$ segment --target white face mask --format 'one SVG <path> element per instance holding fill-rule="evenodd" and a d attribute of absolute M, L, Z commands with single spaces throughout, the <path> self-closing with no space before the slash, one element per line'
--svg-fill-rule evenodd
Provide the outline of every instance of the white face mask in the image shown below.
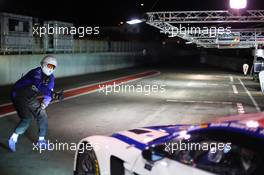
<path fill-rule="evenodd" d="M 45 75 L 50 76 L 54 71 L 54 69 L 52 69 L 48 68 L 46 64 L 44 66 L 43 64 L 42 70 Z"/>

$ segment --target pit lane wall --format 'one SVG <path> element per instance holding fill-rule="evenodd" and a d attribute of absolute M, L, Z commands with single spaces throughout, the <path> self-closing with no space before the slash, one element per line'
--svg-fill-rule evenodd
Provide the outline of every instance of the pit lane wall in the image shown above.
<path fill-rule="evenodd" d="M 142 52 L 103 52 L 99 53 L 87 53 L 51 54 L 57 58 L 58 62 L 58 67 L 55 73 L 56 78 L 63 77 L 72 76 L 90 73 L 106 71 L 132 67 L 142 64 L 145 59 Z M 0 55 L 0 85 L 6 85 L 14 83 L 20 77 L 31 69 L 36 67 L 40 65 L 40 60 L 47 54 L 29 54 L 27 55 Z"/>
<path fill-rule="evenodd" d="M 240 59 L 232 57 L 227 57 L 211 55 L 207 55 L 209 56 L 201 57 L 201 63 L 216 67 L 217 67 L 234 71 L 242 71 L 242 67 L 244 63 L 242 59 Z"/>

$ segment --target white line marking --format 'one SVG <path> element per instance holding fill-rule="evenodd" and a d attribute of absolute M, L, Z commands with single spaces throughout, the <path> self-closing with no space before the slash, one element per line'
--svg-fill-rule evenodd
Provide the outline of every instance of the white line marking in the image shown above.
<path fill-rule="evenodd" d="M 234 82 L 233 76 L 229 76 L 231 84 L 232 83 Z"/>
<path fill-rule="evenodd" d="M 86 85 L 80 86 L 78 87 L 65 90 L 64 92 L 73 91 L 71 90 L 76 90 L 92 86 L 102 84 L 109 82 L 115 81 L 117 80 L 124 79 L 129 77 L 134 76 L 141 74 L 148 73 L 146 72 L 156 71 L 156 73 L 151 75 L 146 76 L 134 79 L 133 79 L 134 81 L 144 79 L 142 78 L 147 78 L 153 76 L 159 75 L 160 73 L 160 71 L 152 70 L 148 71 L 147 71 L 134 74 L 129 75 L 116 78 L 100 82 L 98 82 Z M 126 81 L 125 83 L 129 82 L 130 81 Z"/>
<path fill-rule="evenodd" d="M 237 103 L 237 110 L 239 114 L 245 114 L 245 111 L 243 106 L 242 103 Z"/>
<path fill-rule="evenodd" d="M 7 113 L 0 115 L 0 119 L 1 118 L 11 115 L 16 114 L 16 111 L 12 111 L 14 112 Z"/>
<path fill-rule="evenodd" d="M 96 89 L 88 92 L 83 93 L 68 97 L 64 98 L 63 101 L 78 97 L 89 94 L 100 91 L 107 88 L 106 85 L 105 87 Z M 157 73 L 150 75 L 138 78 L 131 80 L 125 81 L 127 82 L 117 83 L 120 84 L 125 84 L 130 83 L 132 82 L 141 80 L 146 78 L 150 78 L 154 76 L 160 75 L 160 71 L 157 71 Z M 120 79 L 122 78 L 116 78 L 118 79 L 108 80 L 110 81 L 112 81 Z M 59 101 L 55 100 L 57 101 L 53 101 L 53 103 L 57 103 Z M 108 85 L 108 87 L 111 87 L 115 85 L 113 85 Z M 93 85 L 102 84 L 100 83 L 95 83 L 97 84 L 93 84 Z M 125 77 L 127 77 L 134 76 L 132 75 L 128 76 Z M 108 82 L 108 81 L 104 81 L 106 82 L 102 82 L 104 83 Z M 78 89 L 80 88 L 75 88 L 75 90 Z M 88 87 L 91 85 L 87 86 Z M 135 75 L 137 75 L 136 73 Z"/>
<path fill-rule="evenodd" d="M 160 75 L 161 72 L 159 71 L 154 70 L 150 70 L 148 71 L 142 72 L 121 77 L 108 80 L 100 82 L 98 82 L 94 83 L 81 86 L 78 87 L 65 90 L 64 89 L 64 93 L 67 92 L 80 89 L 96 85 L 103 84 L 109 82 L 115 81 L 120 79 L 124 79 L 129 77 L 138 75 L 139 74 L 143 74 L 147 72 L 156 71 L 156 73 L 154 74 L 142 77 L 127 81 L 124 83 L 129 83 L 131 82 L 140 80 L 146 78 L 151 78 L 149 77 Z M 65 98 L 66 99 L 70 99 L 76 97 L 80 97 L 78 96 L 89 94 L 100 90 L 101 89 L 96 89 L 98 90 L 91 91 L 87 93 L 80 94 L 73 96 Z M 0 104 L 0 108 L 1 107 L 7 106 L 13 104 L 11 103 L 6 103 L 4 104 Z M 102 89 L 104 89 L 103 87 Z"/>
<path fill-rule="evenodd" d="M 212 86 L 228 86 L 230 85 L 222 84 L 207 84 L 205 85 Z"/>
<path fill-rule="evenodd" d="M 11 103 L 6 103 L 4 104 L 0 104 L 0 108 L 1 107 L 7 106 L 13 104 Z"/>
<path fill-rule="evenodd" d="M 182 103 L 197 103 L 212 104 L 220 104 L 227 105 L 231 105 L 234 103 L 230 102 L 226 102 L 212 101 L 200 101 L 186 100 L 179 100 L 169 99 L 165 101 L 169 102 Z"/>
<path fill-rule="evenodd" d="M 238 78 L 238 79 L 240 83 L 243 87 L 246 92 L 250 98 L 255 107 L 258 112 L 262 111 L 260 109 L 260 108 L 257 103 L 253 97 L 244 84 L 240 78 Z"/>
<path fill-rule="evenodd" d="M 65 92 L 71 91 L 72 90 L 76 90 L 81 88 L 88 87 L 99 84 L 102 84 L 111 81 L 113 81 L 125 78 L 136 75 L 145 73 L 145 72 L 141 72 L 143 73 L 134 74 L 122 77 L 109 80 L 97 83 L 95 83 L 79 87 L 66 90 Z M 136 81 L 143 80 L 141 79 L 149 78 L 160 75 L 161 73 L 160 71 L 156 71 L 156 73 L 151 75 L 146 76 L 134 79 L 126 81 L 127 82 L 122 82 L 122 84 L 130 83 Z M 63 101 L 67 100 L 81 96 L 89 94 L 100 91 L 103 89 L 107 88 L 105 87 L 106 88 L 101 88 L 97 89 L 84 93 L 79 94 L 72 96 L 64 98 Z M 0 115 L 0 118 L 15 114 L 16 112 L 17 111 L 12 111 L 14 112 L 7 113 Z M 2 104 L 1 107 L 9 105 L 13 103 L 8 103 L 6 104 Z M 60 101 L 56 100 L 54 101 L 52 101 L 51 104 L 57 103 Z M 146 71 L 146 72 L 150 72 L 151 71 Z M 108 87 L 110 86 L 109 84 Z M 112 84 L 111 86 L 113 86 Z"/>
<path fill-rule="evenodd" d="M 232 85 L 233 90 L 234 94 L 238 94 L 238 91 L 236 85 Z"/>

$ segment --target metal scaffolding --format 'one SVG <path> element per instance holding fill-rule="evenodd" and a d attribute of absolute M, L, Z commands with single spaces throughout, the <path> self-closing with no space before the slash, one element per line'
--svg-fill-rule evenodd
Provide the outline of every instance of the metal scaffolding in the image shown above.
<path fill-rule="evenodd" d="M 147 16 L 146 23 L 150 25 L 159 29 L 163 33 L 168 34 L 169 37 L 179 37 L 188 41 L 188 43 L 193 43 L 200 47 L 211 48 L 247 48 L 258 47 L 258 45 L 264 44 L 264 28 L 246 28 L 236 29 L 220 27 L 219 26 L 221 24 L 246 23 L 247 24 L 264 24 L 264 10 L 248 10 L 240 14 L 238 13 L 227 11 L 187 11 L 165 12 L 150 12 L 146 13 Z M 211 28 L 218 29 L 218 31 L 212 32 Z M 195 24 L 195 27 L 190 27 L 189 24 Z M 197 26 L 202 24 L 208 26 L 206 27 Z M 217 24 L 215 23 L 219 24 L 215 27 L 212 27 L 212 24 Z M 181 24 L 185 24 L 185 27 L 179 26 Z M 219 28 L 221 29 L 219 32 Z"/>
<path fill-rule="evenodd" d="M 154 22 L 158 22 L 179 23 L 254 23 L 263 22 L 264 20 L 264 10 L 248 10 L 243 13 L 243 15 L 235 13 L 236 12 L 226 11 L 186 11 L 164 12 L 148 12 L 146 13 L 148 17 L 147 21 L 151 23 Z"/>

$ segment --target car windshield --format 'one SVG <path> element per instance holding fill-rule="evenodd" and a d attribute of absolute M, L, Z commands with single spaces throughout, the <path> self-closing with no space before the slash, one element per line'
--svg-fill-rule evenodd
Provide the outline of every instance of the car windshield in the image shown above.
<path fill-rule="evenodd" d="M 222 140 L 217 137 L 217 133 L 211 133 L 216 137 L 212 139 L 211 134 L 205 134 L 193 134 L 188 136 L 191 138 L 176 138 L 168 142 L 163 145 L 164 150 L 167 152 L 167 157 L 171 159 L 193 167 L 204 170 L 214 173 L 218 174 L 237 175 L 245 174 L 246 175 L 256 174 L 260 174 L 262 165 L 264 165 L 264 158 L 263 154 L 259 148 L 253 144 L 258 144 L 255 139 L 251 139 L 251 145 L 245 144 L 240 144 L 236 142 L 236 139 Z M 231 137 L 235 137 L 238 135 L 234 135 Z M 261 142 L 260 145 L 264 145 Z M 224 135 L 227 133 L 223 133 Z M 247 138 L 248 140 L 251 138 Z"/>

